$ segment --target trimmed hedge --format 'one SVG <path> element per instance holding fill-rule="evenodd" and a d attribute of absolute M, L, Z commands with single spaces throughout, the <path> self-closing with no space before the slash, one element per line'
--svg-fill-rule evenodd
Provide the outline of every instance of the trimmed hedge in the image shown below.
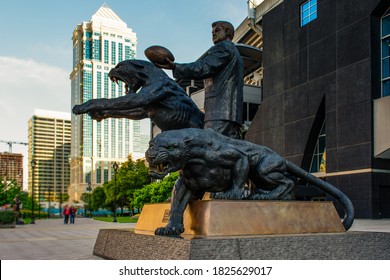
<path fill-rule="evenodd" d="M 23 219 L 30 218 L 31 218 L 32 213 L 31 210 L 21 210 L 21 217 L 19 217 Z M 40 212 L 40 216 L 39 217 L 39 212 L 40 211 L 36 210 L 34 211 L 34 215 L 36 219 L 39 218 L 46 218 L 47 216 L 47 212 L 43 212 L 43 211 Z"/>
<path fill-rule="evenodd" d="M 5 211 L 0 211 L 0 224 L 10 224 L 15 223 L 16 215 L 16 213 L 14 211 L 10 210 L 3 210 Z"/>

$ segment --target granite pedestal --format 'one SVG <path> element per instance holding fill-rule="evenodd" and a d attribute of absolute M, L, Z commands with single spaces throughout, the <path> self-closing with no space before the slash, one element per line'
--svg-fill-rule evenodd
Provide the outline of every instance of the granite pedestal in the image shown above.
<path fill-rule="evenodd" d="M 101 229 L 95 244 L 94 255 L 107 259 L 126 260 L 390 260 L 390 233 L 364 232 L 353 232 L 330 234 L 273 235 L 268 235 L 245 237 L 219 237 L 187 239 L 137 234 L 132 231 Z"/>
<path fill-rule="evenodd" d="M 167 225 L 169 217 L 169 203 L 145 205 L 138 222 L 134 230 L 100 230 L 94 249 L 94 254 L 103 258 L 112 259 L 160 260 L 169 259 L 386 259 L 390 258 L 390 233 L 381 233 L 345 232 L 340 219 L 332 203 L 328 202 L 254 201 L 232 201 L 211 200 L 193 202 L 187 207 L 184 217 L 185 232 L 179 238 L 159 236 L 154 236 L 154 230 L 158 227 Z"/>

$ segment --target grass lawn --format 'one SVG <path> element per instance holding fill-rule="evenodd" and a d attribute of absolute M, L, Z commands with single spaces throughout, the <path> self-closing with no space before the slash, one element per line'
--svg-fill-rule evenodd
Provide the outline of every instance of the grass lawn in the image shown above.
<path fill-rule="evenodd" d="M 136 223 L 137 221 L 138 220 L 131 217 L 125 216 L 127 217 L 117 217 L 117 222 L 122 223 Z M 113 221 L 113 217 L 93 217 L 93 219 L 106 222 L 111 222 Z"/>

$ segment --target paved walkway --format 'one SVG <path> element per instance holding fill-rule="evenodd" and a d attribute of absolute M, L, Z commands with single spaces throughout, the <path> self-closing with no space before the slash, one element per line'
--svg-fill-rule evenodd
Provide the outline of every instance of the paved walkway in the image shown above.
<path fill-rule="evenodd" d="M 77 260 L 97 260 L 102 258 L 93 255 L 93 249 L 98 233 L 100 229 L 121 228 L 134 228 L 135 224 L 113 223 L 101 222 L 86 218 L 78 218 L 75 225 L 64 225 L 61 219 L 41 220 L 37 220 L 35 225 L 18 225 L 13 229 L 0 229 L 0 260 Z M 390 219 L 372 220 L 357 219 L 354 223 L 350 231 L 390 232 Z"/>
<path fill-rule="evenodd" d="M 75 224 L 70 224 L 64 225 L 62 219 L 36 220 L 36 224 L 17 225 L 14 229 L 6 229 L 0 228 L 0 260 L 72 260 L 81 259 L 85 260 L 102 259 L 93 255 L 93 249 L 98 233 L 100 229 L 129 228 L 133 228 L 135 224 L 127 223 L 116 223 L 102 222 L 87 218 L 76 218 Z"/>

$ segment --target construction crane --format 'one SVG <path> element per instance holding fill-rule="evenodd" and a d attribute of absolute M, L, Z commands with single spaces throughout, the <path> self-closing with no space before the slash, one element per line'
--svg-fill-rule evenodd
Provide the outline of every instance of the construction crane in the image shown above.
<path fill-rule="evenodd" d="M 8 144 L 9 148 L 9 153 L 12 153 L 12 145 L 15 144 L 24 145 L 28 145 L 28 143 L 20 142 L 10 141 L 0 140 L 0 142 Z"/>

